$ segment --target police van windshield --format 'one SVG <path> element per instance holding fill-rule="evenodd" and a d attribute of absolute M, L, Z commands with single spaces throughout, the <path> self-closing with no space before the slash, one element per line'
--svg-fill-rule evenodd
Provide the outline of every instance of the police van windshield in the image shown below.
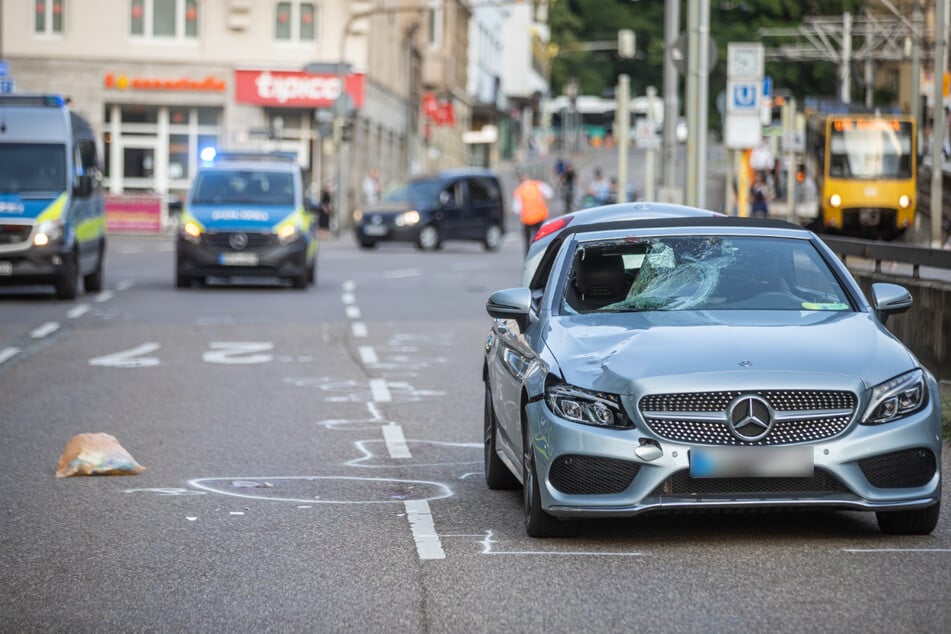
<path fill-rule="evenodd" d="M 22 195 L 39 195 L 58 194 L 66 190 L 67 177 L 66 172 L 66 150 L 63 144 L 40 144 L 4 143 L 0 146 L 0 193 L 18 193 Z"/>
<path fill-rule="evenodd" d="M 293 176 L 287 172 L 279 172 L 243 170 L 212 172 L 201 173 L 197 176 L 192 203 L 200 205 L 223 204 L 247 204 L 291 206 L 295 204 Z"/>

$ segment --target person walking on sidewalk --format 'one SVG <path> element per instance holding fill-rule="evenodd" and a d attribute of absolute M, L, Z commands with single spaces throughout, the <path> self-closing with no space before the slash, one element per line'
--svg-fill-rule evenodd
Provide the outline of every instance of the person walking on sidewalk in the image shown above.
<path fill-rule="evenodd" d="M 519 172 L 520 184 L 513 192 L 512 207 L 513 212 L 520 215 L 524 233 L 525 249 L 526 254 L 531 243 L 539 227 L 549 216 L 549 209 L 548 202 L 553 196 L 553 188 L 543 181 L 531 179 L 525 172 Z"/>

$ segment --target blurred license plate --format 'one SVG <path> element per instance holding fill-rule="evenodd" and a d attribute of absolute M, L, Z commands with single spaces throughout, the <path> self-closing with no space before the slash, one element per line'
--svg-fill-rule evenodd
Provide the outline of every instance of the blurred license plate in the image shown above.
<path fill-rule="evenodd" d="M 221 253 L 219 256 L 219 264 L 227 266 L 254 266 L 258 265 L 259 259 L 257 254 L 253 253 L 239 252 L 233 253 Z"/>
<path fill-rule="evenodd" d="M 749 477 L 811 477 L 814 471 L 813 448 L 808 446 L 796 446 L 794 447 L 716 447 L 692 449 L 690 453 L 690 476 L 696 478 Z"/>
<path fill-rule="evenodd" d="M 364 228 L 364 232 L 366 235 L 377 236 L 381 236 L 387 234 L 387 227 L 383 225 L 366 225 Z"/>
<path fill-rule="evenodd" d="M 13 271 L 13 263 L 8 261 L 0 261 L 0 275 L 7 276 L 12 275 Z"/>

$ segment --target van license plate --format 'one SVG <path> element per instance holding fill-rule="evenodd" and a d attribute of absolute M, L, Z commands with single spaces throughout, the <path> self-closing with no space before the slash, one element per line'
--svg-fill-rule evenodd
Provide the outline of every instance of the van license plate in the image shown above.
<path fill-rule="evenodd" d="M 383 225 L 366 225 L 364 228 L 364 234 L 371 236 L 381 236 L 386 235 L 387 231 L 387 227 Z"/>
<path fill-rule="evenodd" d="M 259 258 L 257 254 L 253 253 L 239 252 L 220 253 L 219 257 L 219 264 L 226 266 L 257 266 L 259 262 Z"/>
<path fill-rule="evenodd" d="M 0 276 L 9 276 L 13 274 L 13 263 L 9 261 L 0 261 Z"/>

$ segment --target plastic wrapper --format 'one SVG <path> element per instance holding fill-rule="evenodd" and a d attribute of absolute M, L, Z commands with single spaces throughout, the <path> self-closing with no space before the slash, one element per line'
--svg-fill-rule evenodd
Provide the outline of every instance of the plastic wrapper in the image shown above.
<path fill-rule="evenodd" d="M 115 437 L 105 433 L 82 433 L 70 439 L 59 460 L 56 474 L 57 478 L 86 475 L 133 475 L 139 473 L 145 469 L 122 447 Z"/>

